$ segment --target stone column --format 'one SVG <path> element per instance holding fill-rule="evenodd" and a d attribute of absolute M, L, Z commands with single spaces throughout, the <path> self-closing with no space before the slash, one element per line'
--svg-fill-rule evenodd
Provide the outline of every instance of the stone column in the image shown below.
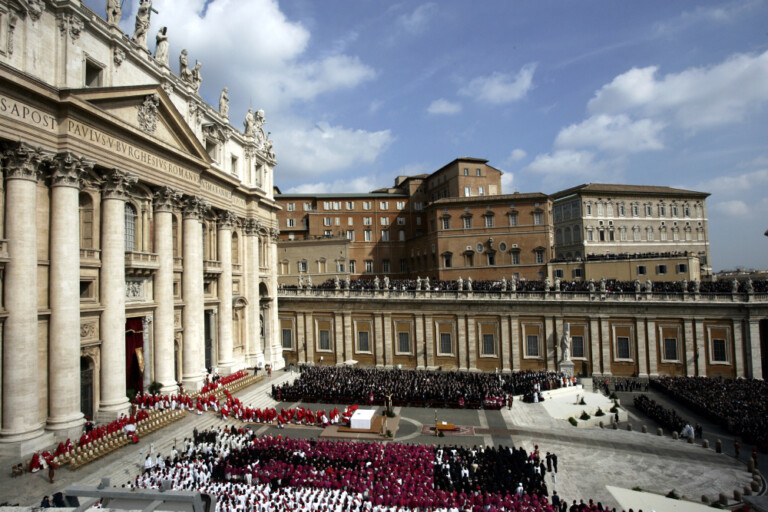
<path fill-rule="evenodd" d="M 182 283 L 184 307 L 182 316 L 183 328 L 183 341 L 182 358 L 183 362 L 182 379 L 185 390 L 194 392 L 200 389 L 205 371 L 204 318 L 203 259 L 202 248 L 202 223 L 204 212 L 210 207 L 202 198 L 195 196 L 185 196 L 183 206 L 183 270 Z"/>
<path fill-rule="evenodd" d="M 637 350 L 638 372 L 638 377 L 644 378 L 648 376 L 647 353 L 646 349 L 647 345 L 647 341 L 645 321 L 643 318 L 636 318 L 635 322 L 637 335 Z"/>
<path fill-rule="evenodd" d="M 467 343 L 467 350 L 468 368 L 470 371 L 477 370 L 477 358 L 479 342 L 478 339 L 477 318 L 472 314 L 467 315 L 467 333 L 466 337 Z"/>
<path fill-rule="evenodd" d="M 154 352 L 152 347 L 151 330 L 151 325 L 153 322 L 153 315 L 147 315 L 142 318 L 143 340 L 144 368 L 143 377 L 143 387 L 145 392 L 147 392 L 152 381 L 154 369 L 153 368 L 155 363 Z"/>
<path fill-rule="evenodd" d="M 345 362 L 343 358 L 344 344 L 344 334 L 343 330 L 344 324 L 343 317 L 343 313 L 335 312 L 333 315 L 333 351 L 336 364 Z"/>
<path fill-rule="evenodd" d="M 733 323 L 733 337 L 735 357 L 734 363 L 737 378 L 741 377 L 745 377 L 746 374 L 745 370 L 749 365 L 750 363 L 745 352 L 744 341 L 744 321 L 740 319 L 736 319 Z"/>
<path fill-rule="evenodd" d="M 545 345 L 545 355 L 546 369 L 552 371 L 557 371 L 557 362 L 555 348 L 556 341 L 555 322 L 554 317 L 545 317 L 545 333 L 544 337 Z"/>
<path fill-rule="evenodd" d="M 265 353 L 272 365 L 273 369 L 280 369 L 285 367 L 285 362 L 282 353 L 281 343 L 278 335 L 279 331 L 278 327 L 279 321 L 277 302 L 277 290 L 278 286 L 276 265 L 277 259 L 277 246 L 279 231 L 276 227 L 270 230 L 270 240 L 268 262 L 262 262 L 263 266 L 269 266 L 272 270 L 269 285 L 270 295 L 274 297 L 272 300 L 275 304 L 269 309 L 270 317 L 269 324 L 271 328 L 265 340 L 265 346 L 269 348 L 269 357 Z"/>
<path fill-rule="evenodd" d="M 298 364 L 305 364 L 309 359 L 305 349 L 306 346 L 304 313 L 298 312 L 296 318 L 296 346 L 298 357 Z"/>
<path fill-rule="evenodd" d="M 693 328 L 692 319 L 688 318 L 684 319 L 683 338 L 683 344 L 684 362 L 686 369 L 686 376 L 695 376 L 695 343 L 693 333 Z"/>
<path fill-rule="evenodd" d="M 707 358 L 708 360 L 705 344 L 705 339 L 704 326 L 701 319 L 693 319 L 693 324 L 695 337 L 696 351 L 696 376 L 707 376 Z"/>
<path fill-rule="evenodd" d="M 260 324 L 259 291 L 259 239 L 258 235 L 259 223 L 254 219 L 247 219 L 244 226 L 246 242 L 246 258 L 245 275 L 248 305 L 246 309 L 247 323 L 246 360 L 248 366 L 253 367 L 264 362 L 260 336 L 261 328 Z"/>
<path fill-rule="evenodd" d="M 102 189 L 101 235 L 101 264 L 100 281 L 101 303 L 104 309 L 101 316 L 100 329 L 102 341 L 100 374 L 101 378 L 100 401 L 98 417 L 99 421 L 112 420 L 129 409 L 130 405 L 126 396 L 125 299 L 126 292 L 125 281 L 125 204 L 128 194 L 128 189 L 137 182 L 137 177 L 117 169 L 111 169 L 105 174 Z"/>
<path fill-rule="evenodd" d="M 9 261 L 5 264 L 4 279 L 4 301 L 7 314 L 3 327 L 2 366 L 2 430 L 0 436 L 0 443 L 15 443 L 39 437 L 44 433 L 38 407 L 38 337 L 37 258 L 36 189 L 40 166 L 44 158 L 42 150 L 20 142 L 16 148 L 6 151 L 3 169 L 6 179 L 6 215 L 5 236 L 8 241 Z M 79 329 L 77 339 L 79 343 Z"/>
<path fill-rule="evenodd" d="M 385 353 L 384 348 L 384 324 L 383 313 L 375 314 L 374 319 L 375 324 L 374 331 L 375 355 L 375 363 L 377 368 L 383 367 L 385 363 L 384 357 Z"/>
<path fill-rule="evenodd" d="M 509 354 L 510 362 L 510 370 L 514 372 L 520 369 L 521 365 L 519 353 L 520 353 L 519 324 L 519 320 L 517 316 L 511 315 L 509 316 L 510 330 L 510 350 Z"/>
<path fill-rule="evenodd" d="M 61 438 L 77 436 L 83 423 L 83 415 L 81 411 L 79 379 L 74 377 L 80 372 L 80 297 L 79 293 L 80 275 L 79 188 L 82 175 L 93 167 L 92 163 L 66 152 L 56 156 L 50 167 L 51 188 L 50 264 L 49 281 L 50 298 L 49 349 L 48 353 L 49 399 L 47 429 L 59 433 Z"/>
<path fill-rule="evenodd" d="M 354 346 L 356 345 L 352 326 L 351 312 L 344 312 L 342 316 L 343 324 L 344 346 L 345 359 L 343 360 L 355 359 Z"/>
<path fill-rule="evenodd" d="M 218 288 L 219 300 L 218 362 L 217 366 L 219 375 L 229 375 L 233 369 L 233 334 L 232 330 L 233 320 L 232 266 L 232 252 L 231 247 L 232 229 L 236 216 L 232 211 L 221 211 L 217 222 L 218 236 L 218 257 L 221 263 L 222 272 L 219 278 L 219 284 Z"/>
<path fill-rule="evenodd" d="M 612 375 L 612 363 L 610 346 L 611 344 L 611 337 L 610 326 L 607 319 L 603 317 L 604 318 L 600 318 L 600 324 L 602 352 L 603 375 L 608 376 Z"/>
<path fill-rule="evenodd" d="M 590 341 L 590 351 L 589 355 L 591 362 L 592 375 L 597 376 L 602 375 L 600 360 L 601 356 L 600 347 L 600 338 L 599 323 L 596 318 L 591 318 L 590 321 L 589 335 Z"/>
<path fill-rule="evenodd" d="M 467 351 L 469 344 L 466 326 L 467 326 L 467 315 L 457 315 L 458 331 L 457 336 L 458 366 L 458 370 L 467 370 Z"/>
<path fill-rule="evenodd" d="M 763 373 L 762 369 L 760 339 L 759 320 L 751 317 L 748 321 L 748 329 L 750 352 L 750 377 L 757 379 L 763 379 Z"/>
<path fill-rule="evenodd" d="M 426 341 L 424 335 L 424 315 L 415 315 L 414 351 L 416 358 L 416 364 L 418 369 L 426 369 Z"/>
<path fill-rule="evenodd" d="M 154 193 L 153 201 L 155 222 L 154 226 L 155 250 L 158 255 L 159 267 L 154 276 L 154 295 L 156 306 L 154 317 L 154 344 L 155 380 L 161 384 L 161 392 L 167 394 L 176 393 L 177 387 L 174 359 L 175 355 L 174 344 L 175 327 L 174 322 L 174 307 L 173 284 L 174 279 L 173 234 L 172 224 L 174 206 L 178 205 L 181 198 L 181 193 L 167 186 L 163 186 Z"/>
<path fill-rule="evenodd" d="M 385 359 L 385 367 L 389 368 L 393 368 L 393 350 L 395 341 L 392 335 L 392 329 L 391 314 L 387 312 L 383 314 L 382 322 L 383 324 L 383 339 Z"/>
<path fill-rule="evenodd" d="M 436 340 L 434 326 L 434 320 L 432 314 L 426 314 L 424 317 L 424 341 L 426 353 L 426 369 L 435 369 L 435 346 Z"/>
<path fill-rule="evenodd" d="M 649 373 L 650 378 L 658 377 L 658 366 L 657 345 L 656 336 L 657 332 L 655 320 L 648 318 L 650 319 L 646 319 L 647 325 L 648 349 Z"/>
<path fill-rule="evenodd" d="M 564 321 L 563 317 L 559 316 L 559 317 L 554 318 L 554 327 L 555 329 L 553 343 L 554 347 L 553 348 L 554 352 L 553 357 L 555 371 L 560 370 L 559 363 L 561 362 L 563 355 L 560 348 L 560 342 L 561 338 L 564 333 Z"/>
<path fill-rule="evenodd" d="M 311 313 L 304 313 L 303 315 L 305 320 L 304 321 L 306 337 L 307 351 L 307 360 L 309 363 L 314 365 L 315 359 L 315 346 L 314 327 L 314 323 L 313 318 Z"/>

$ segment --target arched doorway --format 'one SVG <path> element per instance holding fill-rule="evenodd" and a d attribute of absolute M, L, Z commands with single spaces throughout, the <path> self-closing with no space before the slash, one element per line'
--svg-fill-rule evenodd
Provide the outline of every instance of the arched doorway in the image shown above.
<path fill-rule="evenodd" d="M 80 357 L 80 381 L 81 403 L 81 412 L 88 418 L 94 418 L 94 365 L 93 360 L 89 357 Z"/>

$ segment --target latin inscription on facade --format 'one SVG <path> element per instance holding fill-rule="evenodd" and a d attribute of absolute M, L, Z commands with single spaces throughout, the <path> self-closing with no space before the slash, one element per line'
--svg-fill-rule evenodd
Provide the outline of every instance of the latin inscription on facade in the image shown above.
<path fill-rule="evenodd" d="M 6 96 L 0 95 L 0 114 L 25 123 L 34 126 L 53 132 L 57 131 L 57 122 L 55 117 L 49 114 L 19 102 Z"/>
<path fill-rule="evenodd" d="M 229 200 L 233 199 L 231 190 L 229 190 L 213 182 L 203 179 L 200 183 L 202 189 Z"/>
<path fill-rule="evenodd" d="M 67 130 L 68 134 L 80 139 L 103 147 L 113 152 L 129 159 L 159 170 L 166 173 L 196 184 L 200 183 L 200 178 L 198 174 L 125 142 L 73 120 L 67 120 Z"/>

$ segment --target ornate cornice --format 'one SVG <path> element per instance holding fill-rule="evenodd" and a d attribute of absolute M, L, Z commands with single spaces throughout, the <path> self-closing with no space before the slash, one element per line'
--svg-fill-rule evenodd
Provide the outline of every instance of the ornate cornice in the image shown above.
<path fill-rule="evenodd" d="M 227 229 L 231 230 L 234 224 L 237 219 L 237 215 L 233 212 L 228 210 L 217 210 L 218 215 L 217 224 L 218 229 Z"/>
<path fill-rule="evenodd" d="M 129 193 L 130 188 L 138 181 L 138 177 L 130 173 L 113 168 L 107 171 L 103 175 L 102 190 L 104 194 L 105 198 L 125 200 Z"/>
<path fill-rule="evenodd" d="M 181 201 L 183 193 L 169 186 L 162 186 L 153 193 L 153 207 L 156 212 L 171 212 L 175 206 L 177 206 Z"/>
<path fill-rule="evenodd" d="M 183 205 L 182 207 L 184 219 L 190 219 L 203 220 L 204 215 L 210 208 L 210 204 L 202 198 L 198 196 L 193 196 L 185 195 L 183 198 Z"/>
<path fill-rule="evenodd" d="M 46 153 L 39 147 L 35 147 L 23 142 L 19 142 L 16 146 L 6 150 L 3 156 L 3 171 L 7 179 L 23 179 L 31 181 L 37 181 L 40 171 L 41 164 L 49 159 L 50 155 Z"/>
<path fill-rule="evenodd" d="M 51 184 L 53 187 L 64 186 L 76 188 L 80 187 L 85 174 L 94 168 L 95 162 L 82 157 L 78 157 L 70 152 L 62 152 L 55 156 L 48 166 L 50 174 Z"/>

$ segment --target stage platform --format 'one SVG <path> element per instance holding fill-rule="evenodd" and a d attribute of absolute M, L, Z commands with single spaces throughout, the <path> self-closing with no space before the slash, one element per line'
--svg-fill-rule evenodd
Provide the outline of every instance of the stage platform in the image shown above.
<path fill-rule="evenodd" d="M 349 427 L 341 425 L 333 425 L 326 427 L 320 435 L 321 438 L 334 439 L 367 440 L 375 440 L 379 441 L 383 440 L 392 439 L 381 435 L 382 426 L 386 418 L 386 429 L 393 433 L 393 438 L 396 435 L 400 419 L 400 415 L 393 418 L 387 418 L 381 415 L 375 415 L 372 420 L 370 429 L 353 429 Z"/>

